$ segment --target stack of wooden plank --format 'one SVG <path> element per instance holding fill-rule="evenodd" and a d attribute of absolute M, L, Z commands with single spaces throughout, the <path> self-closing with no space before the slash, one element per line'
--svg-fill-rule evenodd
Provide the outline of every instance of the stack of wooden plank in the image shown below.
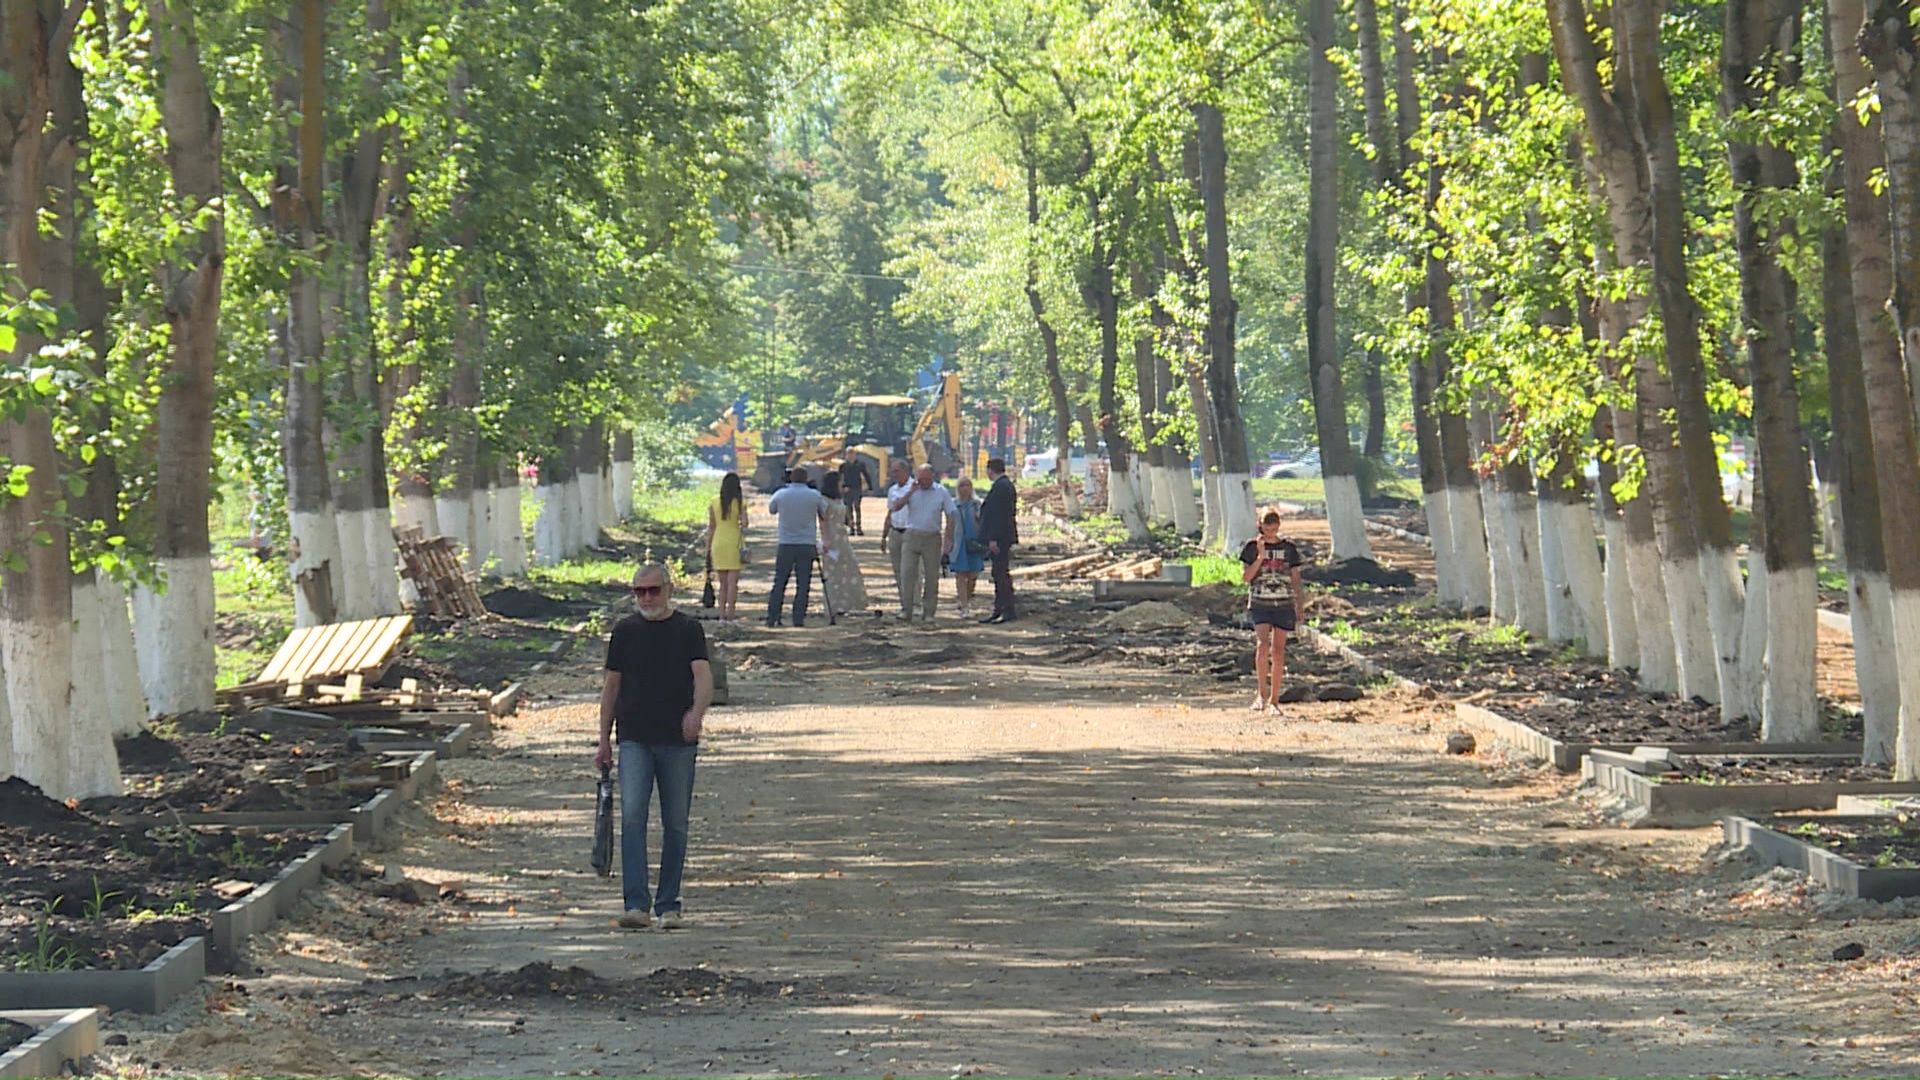
<path fill-rule="evenodd" d="M 471 579 L 464 570 L 456 542 L 444 536 L 427 538 L 417 526 L 394 530 L 403 565 L 403 575 L 414 583 L 421 607 L 442 618 L 486 618 L 488 613 Z"/>
<path fill-rule="evenodd" d="M 1011 571 L 1011 576 L 1016 579 L 1049 579 L 1060 580 L 1086 576 L 1094 571 L 1119 562 L 1114 556 L 1106 552 L 1098 552 L 1036 565 L 1022 567 Z"/>
<path fill-rule="evenodd" d="M 412 628 L 411 616 L 395 616 L 377 619 L 299 628 L 292 633 L 254 680 L 219 692 L 219 700 L 249 708 L 288 699 L 301 700 L 317 694 L 319 685 L 330 680 L 354 680 L 361 683 L 377 679 L 385 672 L 396 648 Z"/>
<path fill-rule="evenodd" d="M 1158 577 L 1161 572 L 1163 561 L 1159 556 L 1140 555 L 1091 571 L 1086 576 L 1098 580 L 1134 580 Z"/>

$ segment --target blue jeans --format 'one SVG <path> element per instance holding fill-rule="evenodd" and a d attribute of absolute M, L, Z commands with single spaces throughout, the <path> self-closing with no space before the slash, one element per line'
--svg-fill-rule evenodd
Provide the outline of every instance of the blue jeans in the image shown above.
<path fill-rule="evenodd" d="M 649 806 L 656 781 L 659 789 L 663 837 L 658 886 L 651 903 L 656 915 L 681 909 L 680 896 L 687 845 L 697 746 L 653 746 L 621 740 L 619 744 L 619 773 L 621 824 L 621 865 L 625 911 L 646 911 L 650 907 L 647 840 Z"/>
<path fill-rule="evenodd" d="M 810 544 L 782 544 L 777 545 L 774 583 L 770 596 L 767 617 L 769 623 L 779 620 L 785 600 L 787 586 L 790 576 L 797 576 L 793 613 L 793 625 L 800 626 L 804 623 L 809 602 L 816 548 Z"/>

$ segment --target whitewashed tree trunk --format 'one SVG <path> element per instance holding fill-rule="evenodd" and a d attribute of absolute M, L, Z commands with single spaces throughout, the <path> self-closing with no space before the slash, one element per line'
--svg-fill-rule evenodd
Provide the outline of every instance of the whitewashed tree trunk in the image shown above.
<path fill-rule="evenodd" d="M 1442 487 L 1423 493 L 1423 508 L 1427 521 L 1429 538 L 1435 561 L 1436 594 L 1441 605 L 1456 608 L 1464 606 L 1465 590 L 1458 568 L 1451 533 L 1451 519 L 1448 489 Z"/>
<path fill-rule="evenodd" d="M 436 499 L 431 495 L 417 492 L 403 492 L 394 509 L 396 526 L 401 528 L 416 527 L 420 528 L 424 537 L 431 537 L 445 535 L 438 518 Z"/>
<path fill-rule="evenodd" d="M 537 504 L 532 565 L 547 567 L 557 565 L 561 560 L 563 506 L 562 501 L 563 485 L 542 484 L 535 487 L 534 496 Z"/>
<path fill-rule="evenodd" d="M 1866 764 L 1887 764 L 1893 762 L 1899 727 L 1899 672 L 1891 619 L 1891 590 L 1886 574 L 1856 574 L 1849 586 L 1849 615 L 1852 630 L 1856 675 L 1861 691 L 1865 732 L 1862 761 Z"/>
<path fill-rule="evenodd" d="M 1177 532 L 1182 536 L 1197 536 L 1203 531 L 1203 523 L 1200 502 L 1196 497 L 1192 475 L 1189 467 L 1184 464 L 1167 469 L 1173 523 Z"/>
<path fill-rule="evenodd" d="M 1812 566 L 1797 566 L 1767 572 L 1764 594 L 1767 608 L 1762 707 L 1763 739 L 1770 741 L 1808 742 L 1820 737 L 1820 716 L 1815 683 L 1818 598 L 1816 572 Z M 1753 604 L 1757 598 L 1750 592 L 1747 603 Z"/>
<path fill-rule="evenodd" d="M 491 468 L 482 468 L 476 480 L 471 503 L 472 529 L 467 564 L 473 573 L 493 573 L 489 564 L 493 557 L 494 518 L 496 497 Z"/>
<path fill-rule="evenodd" d="M 373 590 L 371 582 L 372 570 L 368 563 L 368 552 L 364 543 L 366 510 L 336 510 L 334 514 L 335 531 L 340 541 L 340 558 L 333 578 L 335 598 L 338 605 L 338 616 L 341 621 L 355 621 L 373 617 Z"/>
<path fill-rule="evenodd" d="M 1230 557 L 1237 557 L 1241 545 L 1256 535 L 1254 508 L 1250 473 L 1223 473 L 1220 480 L 1220 493 L 1222 524 L 1222 533 L 1218 540 L 1217 550 Z"/>
<path fill-rule="evenodd" d="M 0 669 L 0 782 L 13 777 L 14 750 L 13 745 L 13 720 L 8 700 L 5 672 Z"/>
<path fill-rule="evenodd" d="M 1171 476 L 1171 469 L 1164 465 L 1148 465 L 1145 471 L 1148 482 L 1150 515 L 1154 522 L 1177 525 Z"/>
<path fill-rule="evenodd" d="M 496 532 L 495 547 L 500 560 L 499 573 L 505 577 L 517 577 L 525 574 L 527 568 L 526 549 L 522 533 L 521 516 L 522 488 L 518 482 L 499 486 L 499 503 L 495 518 Z"/>
<path fill-rule="evenodd" d="M 1708 605 L 1709 620 L 1714 634 L 1716 667 L 1720 692 L 1718 697 L 1709 699 L 1721 704 L 1723 717 L 1729 720 L 1760 715 L 1763 656 L 1744 652 L 1746 595 L 1735 552 L 1729 549 L 1709 559 L 1704 551 L 1700 564 Z M 1814 604 L 1810 598 L 1809 613 Z M 1720 498 L 1717 491 L 1711 497 Z"/>
<path fill-rule="evenodd" d="M 439 535 L 447 537 L 459 545 L 463 558 L 471 550 L 472 490 L 462 487 L 448 488 L 436 497 L 435 515 L 440 527 Z"/>
<path fill-rule="evenodd" d="M 1628 545 L 1625 523 L 1610 514 L 1603 523 L 1605 535 L 1604 590 L 1605 643 L 1609 666 L 1618 669 L 1638 669 L 1641 664 L 1641 650 L 1635 597 L 1628 567 Z"/>
<path fill-rule="evenodd" d="M 1491 602 L 1487 605 L 1492 619 L 1500 623 L 1518 625 L 1518 603 L 1513 559 L 1516 541 L 1512 534 L 1514 511 L 1510 494 L 1495 487 L 1489 479 L 1482 479 L 1479 489 L 1481 504 L 1485 511 L 1484 527 L 1487 537 L 1488 564 Z"/>
<path fill-rule="evenodd" d="M 164 592 L 139 583 L 133 593 L 134 640 L 140 679 L 150 716 L 173 716 L 214 708 L 217 670 L 213 638 L 216 618 L 214 577 L 209 557 L 160 558 L 157 568 L 164 584 Z"/>
<path fill-rule="evenodd" d="M 1210 471 L 1203 474 L 1202 485 L 1203 530 L 1202 537 L 1203 546 L 1208 549 L 1219 548 L 1223 542 L 1221 538 L 1225 528 L 1223 518 L 1224 512 L 1220 496 L 1221 487 L 1220 478 L 1217 473 Z"/>
<path fill-rule="evenodd" d="M 1332 541 L 1332 556 L 1336 559 L 1364 558 L 1371 559 L 1373 555 L 1365 527 L 1364 511 L 1357 477 L 1350 473 L 1323 475 L 1323 489 Z"/>
<path fill-rule="evenodd" d="M 342 559 L 335 515 L 328 504 L 318 512 L 296 511 L 290 513 L 293 551 L 297 552 L 290 568 L 295 585 L 295 627 L 313 626 L 335 621 L 340 617 L 337 605 L 341 590 Z M 321 610 L 314 605 L 315 598 L 302 583 L 303 579 L 329 582 L 334 610 Z"/>
<path fill-rule="evenodd" d="M 371 617 L 394 615 L 401 612 L 398 571 L 398 551 L 394 538 L 391 508 L 375 508 L 364 515 L 361 522 L 371 589 Z"/>
<path fill-rule="evenodd" d="M 1720 687 L 1712 622 L 1697 549 L 1677 553 L 1663 552 L 1661 558 L 1661 577 L 1665 587 L 1669 608 L 1670 624 L 1677 665 L 1678 694 L 1683 697 L 1698 697 L 1711 703 L 1720 703 Z M 1642 624 L 1643 641 L 1646 627 Z"/>
<path fill-rule="evenodd" d="M 1505 491 L 1508 517 L 1509 564 L 1512 573 L 1517 625 L 1535 640 L 1548 640 L 1549 634 L 1536 497 L 1531 490 Z"/>
<path fill-rule="evenodd" d="M 1483 509 L 1479 492 L 1476 487 L 1451 485 L 1448 489 L 1449 534 L 1464 594 L 1461 606 L 1470 611 L 1482 609 L 1491 610 L 1491 569 Z"/>
<path fill-rule="evenodd" d="M 1123 471 L 1115 470 L 1109 474 L 1107 512 L 1120 519 L 1131 541 L 1144 542 L 1151 538 L 1146 516 L 1139 501 L 1139 490 L 1132 469 Z"/>
<path fill-rule="evenodd" d="M 72 575 L 71 587 L 74 618 L 69 675 L 72 681 L 71 712 L 63 737 L 70 741 L 65 756 L 66 774 L 56 786 L 41 785 L 48 795 L 66 800 L 119 795 L 122 789 L 113 737 L 112 695 L 106 682 L 107 656 L 104 641 L 106 616 L 93 570 Z"/>
<path fill-rule="evenodd" d="M 1552 498 L 1535 499 L 1541 543 L 1541 566 L 1547 605 L 1548 639 L 1577 642 L 1585 655 L 1602 658 L 1609 655 L 1608 595 L 1594 531 L 1593 517 L 1588 504 Z"/>
<path fill-rule="evenodd" d="M 142 689 L 127 593 L 124 587 L 109 575 L 96 573 L 95 580 L 101 614 L 100 634 L 103 647 L 104 676 L 106 683 L 110 734 L 114 737 L 133 735 L 144 729 L 149 716 Z"/>
<path fill-rule="evenodd" d="M 598 475 L 599 485 L 596 501 L 596 506 L 598 513 L 597 524 L 600 529 L 610 528 L 625 519 L 616 511 L 616 489 L 611 462 Z"/>
<path fill-rule="evenodd" d="M 613 523 L 626 521 L 632 518 L 634 513 L 634 466 L 632 461 L 615 459 L 611 464 L 612 508 Z"/>
<path fill-rule="evenodd" d="M 1667 572 L 1656 543 L 1651 539 L 1636 541 L 1630 535 L 1626 542 L 1627 566 L 1639 644 L 1639 682 L 1647 690 L 1678 695 L 1682 686 L 1679 663 L 1679 649 L 1674 639 L 1675 617 L 1666 587 Z M 1710 631 L 1702 626 L 1694 628 L 1710 640 Z"/>

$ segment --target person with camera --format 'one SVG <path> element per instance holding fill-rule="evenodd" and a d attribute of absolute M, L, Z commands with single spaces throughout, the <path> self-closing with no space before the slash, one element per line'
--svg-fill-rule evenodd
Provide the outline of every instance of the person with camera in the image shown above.
<path fill-rule="evenodd" d="M 1261 518 L 1258 536 L 1244 543 L 1239 557 L 1243 565 L 1243 581 L 1249 586 L 1248 617 L 1256 636 L 1255 672 L 1257 688 L 1251 711 L 1277 714 L 1285 677 L 1285 650 L 1289 634 L 1296 629 L 1299 611 L 1304 610 L 1306 598 L 1301 575 L 1302 558 L 1296 542 L 1280 535 L 1281 515 L 1270 508 Z"/>

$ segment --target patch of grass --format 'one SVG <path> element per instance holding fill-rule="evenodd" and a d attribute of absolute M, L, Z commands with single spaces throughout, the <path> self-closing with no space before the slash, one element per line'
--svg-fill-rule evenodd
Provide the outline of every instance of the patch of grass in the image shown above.
<path fill-rule="evenodd" d="M 1848 591 L 1848 580 L 1844 569 L 1831 561 L 1823 561 L 1817 564 L 1817 584 L 1820 589 L 1829 591 L 1844 592 Z"/>
<path fill-rule="evenodd" d="M 1277 501 L 1307 504 L 1319 504 L 1325 501 L 1323 482 L 1318 478 L 1289 478 L 1269 480 L 1256 478 L 1251 483 L 1255 501 L 1262 503 Z M 1421 495 L 1417 479 L 1395 476 L 1384 478 L 1380 486 L 1380 494 L 1418 503 Z"/>
<path fill-rule="evenodd" d="M 1242 564 L 1234 559 L 1219 555 L 1204 555 L 1178 561 L 1192 568 L 1192 586 L 1197 587 L 1219 583 L 1232 585 L 1237 593 L 1243 591 L 1248 587 L 1244 584 Z"/>
<path fill-rule="evenodd" d="M 680 525 L 706 528 L 709 504 L 718 495 L 718 481 L 695 484 L 691 487 L 671 489 L 641 489 L 636 491 L 633 517 L 668 526 Z"/>
<path fill-rule="evenodd" d="M 1357 647 L 1368 643 L 1372 639 L 1365 631 L 1343 618 L 1323 625 L 1318 628 L 1329 637 L 1350 647 Z"/>
<path fill-rule="evenodd" d="M 229 547 L 215 558 L 214 567 L 216 613 L 282 616 L 290 620 L 293 614 L 293 597 L 286 565 L 277 558 L 260 559 L 249 550 L 238 547 Z"/>
<path fill-rule="evenodd" d="M 1504 624 L 1496 624 L 1479 629 L 1473 636 L 1474 642 L 1484 647 L 1503 648 L 1518 648 L 1523 649 L 1531 643 L 1525 631 L 1516 626 Z"/>

